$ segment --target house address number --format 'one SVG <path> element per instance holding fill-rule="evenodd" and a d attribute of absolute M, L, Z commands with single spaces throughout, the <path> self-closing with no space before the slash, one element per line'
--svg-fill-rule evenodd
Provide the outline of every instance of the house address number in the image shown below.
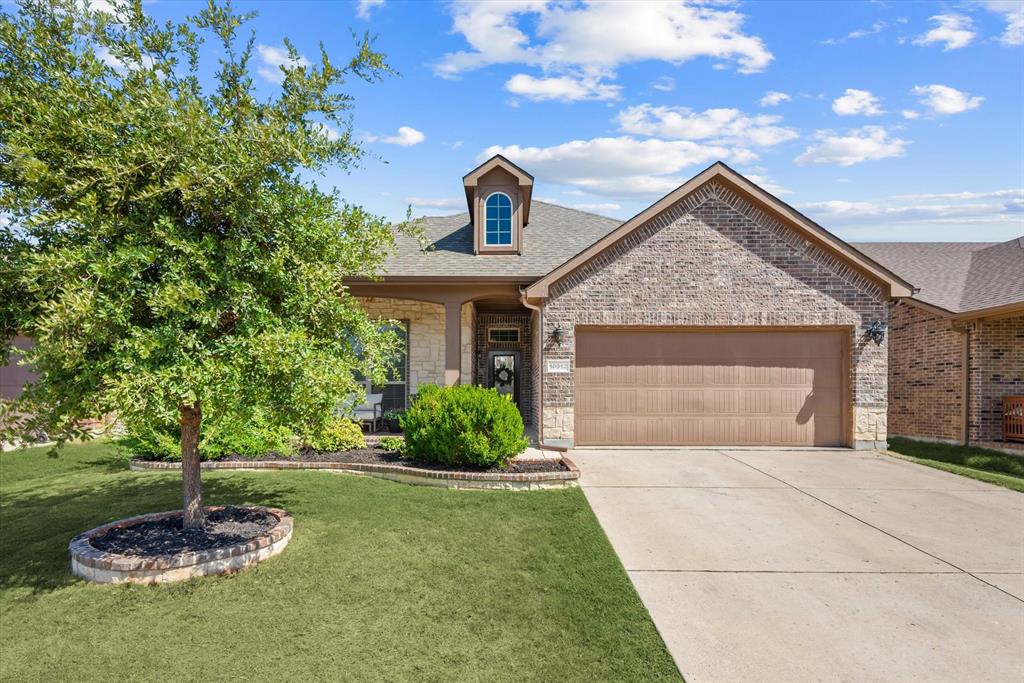
<path fill-rule="evenodd" d="M 570 361 L 567 359 L 547 359 L 547 372 L 552 373 L 570 373 Z"/>

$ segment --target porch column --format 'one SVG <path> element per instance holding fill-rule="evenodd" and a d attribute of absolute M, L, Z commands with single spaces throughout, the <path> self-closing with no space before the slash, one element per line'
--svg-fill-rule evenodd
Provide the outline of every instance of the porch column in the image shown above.
<path fill-rule="evenodd" d="M 460 383 L 461 369 L 461 320 L 462 300 L 448 300 L 444 302 L 445 312 L 445 386 L 452 386 Z"/>

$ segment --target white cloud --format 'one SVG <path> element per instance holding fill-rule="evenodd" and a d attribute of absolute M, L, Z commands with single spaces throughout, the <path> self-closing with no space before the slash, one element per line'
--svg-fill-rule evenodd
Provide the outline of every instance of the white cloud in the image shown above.
<path fill-rule="evenodd" d="M 828 227 L 856 231 L 860 239 L 920 239 L 933 241 L 944 239 L 1008 239 L 1019 233 L 1020 217 L 1015 208 L 1024 198 L 1024 189 L 979 192 L 960 192 L 925 194 L 899 195 L 864 201 L 834 200 L 799 204 L 798 208 Z"/>
<path fill-rule="evenodd" d="M 339 132 L 335 128 L 328 124 L 323 122 L 315 122 L 312 127 L 314 131 L 324 136 L 328 141 L 337 141 L 341 136 Z"/>
<path fill-rule="evenodd" d="M 849 40 L 854 40 L 880 33 L 886 29 L 888 25 L 883 21 L 877 21 L 869 28 L 855 30 L 847 34 L 844 38 L 836 39 L 827 39 L 820 42 L 825 45 L 835 45 L 843 43 Z"/>
<path fill-rule="evenodd" d="M 259 44 L 255 47 L 262 64 L 257 69 L 258 73 L 267 80 L 273 83 L 280 84 L 284 82 L 285 75 L 281 68 L 293 68 L 300 67 L 307 68 L 311 66 L 311 62 L 299 53 L 294 60 L 289 55 L 287 49 L 281 47 Z"/>
<path fill-rule="evenodd" d="M 449 145 L 451 150 L 455 150 L 460 148 L 463 146 L 464 142 L 463 140 L 457 140 Z"/>
<path fill-rule="evenodd" d="M 920 113 L 915 110 L 905 109 L 900 112 L 904 119 L 912 120 L 910 119 L 916 119 L 920 117 Z"/>
<path fill-rule="evenodd" d="M 584 211 L 601 214 L 607 212 L 614 212 L 621 209 L 621 205 L 616 203 L 612 203 L 585 203 L 573 204 L 572 207 L 582 211 Z"/>
<path fill-rule="evenodd" d="M 835 164 L 841 166 L 849 166 L 866 161 L 902 156 L 909 142 L 900 139 L 890 138 L 886 130 L 878 126 L 866 126 L 860 129 L 849 131 L 846 135 L 838 134 L 832 131 L 817 131 L 815 135 L 817 143 L 808 147 L 804 152 L 793 160 L 797 165 L 819 164 Z"/>
<path fill-rule="evenodd" d="M 937 84 L 922 86 L 916 86 L 910 91 L 919 97 L 922 105 L 928 107 L 934 115 L 947 115 L 961 113 L 979 107 L 983 101 L 983 97 L 970 95 L 949 86 Z"/>
<path fill-rule="evenodd" d="M 1002 15 L 1006 23 L 1006 27 L 1000 39 L 1003 44 L 1009 46 L 1024 45 L 1024 3 L 1019 0 L 984 0 L 980 5 L 992 12 Z"/>
<path fill-rule="evenodd" d="M 849 88 L 842 95 L 833 101 L 832 108 L 835 113 L 841 116 L 859 115 L 870 116 L 876 116 L 884 113 L 880 106 L 880 100 L 869 91 Z"/>
<path fill-rule="evenodd" d="M 365 135 L 364 138 L 370 142 L 378 142 L 406 147 L 414 146 L 423 142 L 426 138 L 425 134 L 414 128 L 407 126 L 400 126 L 395 135 L 382 137 L 373 135 Z"/>
<path fill-rule="evenodd" d="M 515 74 L 505 84 L 505 90 L 532 100 L 556 100 L 568 102 L 584 100 L 614 100 L 619 98 L 620 86 L 601 83 L 598 78 L 588 77 L 575 78 L 568 76 L 536 78 L 526 74 Z"/>
<path fill-rule="evenodd" d="M 776 106 L 783 102 L 792 100 L 791 96 L 786 93 L 778 91 L 768 91 L 759 101 L 759 105 L 762 107 L 771 107 Z"/>
<path fill-rule="evenodd" d="M 726 108 L 709 109 L 698 113 L 682 107 L 655 106 L 644 104 L 625 108 L 617 117 L 622 130 L 628 133 L 666 138 L 688 140 L 709 140 L 716 144 L 764 147 L 772 146 L 797 137 L 796 130 L 776 125 L 782 120 L 780 116 L 762 115 L 749 116 L 736 109 Z"/>
<path fill-rule="evenodd" d="M 675 79 L 669 76 L 661 76 L 650 84 L 652 88 L 662 92 L 670 92 L 674 90 L 676 86 L 676 82 Z"/>
<path fill-rule="evenodd" d="M 412 205 L 417 208 L 426 209 L 461 210 L 465 208 L 467 201 L 463 198 L 436 198 L 406 197 L 405 202 Z"/>
<path fill-rule="evenodd" d="M 637 139 L 629 136 L 576 140 L 548 147 L 490 146 L 480 155 L 482 161 L 498 153 L 523 167 L 545 182 L 574 186 L 591 194 L 616 197 L 648 197 L 666 194 L 686 179 L 675 174 L 686 168 L 720 159 L 746 164 L 757 158 L 750 150 L 712 145 L 704 145 L 686 140 Z"/>
<path fill-rule="evenodd" d="M 720 9 L 707 5 L 691 5 L 681 1 L 661 2 L 647 0 L 625 3 L 566 4 L 541 0 L 518 0 L 500 3 L 459 0 L 452 5 L 454 31 L 464 36 L 471 49 L 447 54 L 434 66 L 439 75 L 451 77 L 466 71 L 494 64 L 511 63 L 537 66 L 547 70 L 582 69 L 591 74 L 607 74 L 623 64 L 649 60 L 661 60 L 676 64 L 700 57 L 707 57 L 734 62 L 742 73 L 762 71 L 774 59 L 759 37 L 744 34 L 742 27 L 744 16 L 731 9 Z M 532 38 L 521 25 L 520 19 L 534 28 Z"/>
<path fill-rule="evenodd" d="M 755 173 L 744 173 L 743 175 L 749 180 L 764 190 L 774 195 L 778 196 L 792 194 L 791 190 L 781 185 L 764 175 Z"/>
<path fill-rule="evenodd" d="M 934 43 L 944 43 L 943 51 L 948 51 L 965 47 L 970 44 L 976 35 L 973 29 L 973 20 L 968 16 L 956 14 L 941 14 L 930 17 L 930 21 L 935 22 L 939 25 L 912 41 L 918 45 L 928 45 Z"/>
<path fill-rule="evenodd" d="M 152 68 L 155 62 L 153 57 L 145 54 L 141 55 L 139 62 L 126 62 L 113 54 L 107 46 L 97 46 L 94 51 L 95 56 L 104 64 L 118 71 L 123 73 L 129 70 L 136 70 L 140 68 Z"/>
<path fill-rule="evenodd" d="M 366 20 L 370 20 L 372 12 L 375 8 L 381 7 L 385 4 L 385 0 L 357 0 L 356 14 L 359 19 Z"/>

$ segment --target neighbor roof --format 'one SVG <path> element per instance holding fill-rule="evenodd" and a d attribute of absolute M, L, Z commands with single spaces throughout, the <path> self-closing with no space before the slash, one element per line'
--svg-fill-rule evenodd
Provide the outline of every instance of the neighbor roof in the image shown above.
<path fill-rule="evenodd" d="M 540 201 L 534 199 L 529 225 L 523 229 L 522 254 L 474 255 L 473 229 L 467 212 L 445 217 L 428 217 L 419 221 L 430 248 L 424 252 L 416 238 L 403 234 L 396 234 L 396 253 L 383 264 L 386 276 L 506 277 L 526 282 L 536 280 L 618 227 L 622 221 Z"/>
<path fill-rule="evenodd" d="M 965 313 L 1015 304 L 1024 303 L 1024 237 L 1001 243 L 862 243 L 854 245 L 857 249 L 888 268 L 896 271 L 920 289 L 912 298 L 953 313 Z"/>

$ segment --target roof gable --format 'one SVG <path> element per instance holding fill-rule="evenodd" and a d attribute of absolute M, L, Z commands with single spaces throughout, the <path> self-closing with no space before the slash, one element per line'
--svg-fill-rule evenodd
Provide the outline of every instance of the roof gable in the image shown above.
<path fill-rule="evenodd" d="M 589 261 L 709 182 L 717 180 L 779 218 L 807 239 L 835 255 L 858 271 L 887 287 L 889 296 L 906 297 L 912 295 L 913 287 L 904 280 L 759 187 L 720 161 L 712 165 L 593 244 L 556 268 L 527 288 L 526 297 L 530 299 L 546 299 L 551 285 Z"/>

